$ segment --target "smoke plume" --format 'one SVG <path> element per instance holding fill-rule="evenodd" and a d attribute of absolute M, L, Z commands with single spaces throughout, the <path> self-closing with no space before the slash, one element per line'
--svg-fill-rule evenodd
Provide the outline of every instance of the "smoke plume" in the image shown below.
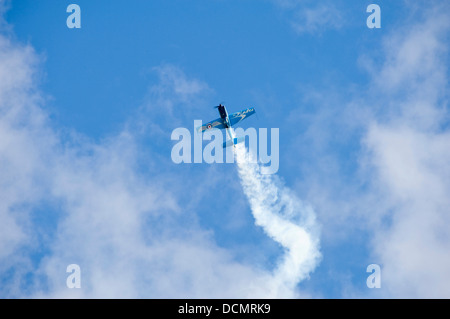
<path fill-rule="evenodd" d="M 312 207 L 302 202 L 290 189 L 285 186 L 277 175 L 265 175 L 261 173 L 262 166 L 254 160 L 254 156 L 242 143 L 235 146 L 235 154 L 238 166 L 238 171 L 243 189 L 249 201 L 256 225 L 262 227 L 266 234 L 281 245 L 284 249 L 284 254 L 274 270 L 274 288 L 277 296 L 286 296 L 293 291 L 298 283 L 308 277 L 309 273 L 313 271 L 319 262 L 321 257 L 319 249 L 319 233 Z"/>

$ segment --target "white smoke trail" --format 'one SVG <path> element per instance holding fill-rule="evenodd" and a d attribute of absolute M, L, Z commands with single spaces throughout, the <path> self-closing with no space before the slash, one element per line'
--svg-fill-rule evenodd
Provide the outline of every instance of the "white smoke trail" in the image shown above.
<path fill-rule="evenodd" d="M 290 189 L 283 185 L 282 181 L 275 175 L 265 175 L 261 173 L 261 165 L 256 163 L 254 156 L 244 145 L 238 144 L 235 149 L 235 153 L 242 186 L 250 204 L 252 213 L 255 219 L 255 224 L 262 227 L 267 235 L 284 247 L 285 253 L 273 273 L 274 283 L 273 292 L 275 296 L 288 296 L 294 293 L 296 285 L 302 280 L 308 277 L 309 273 L 313 271 L 319 262 L 321 257 L 319 249 L 319 233 L 313 209 L 309 206 L 304 204 Z"/>

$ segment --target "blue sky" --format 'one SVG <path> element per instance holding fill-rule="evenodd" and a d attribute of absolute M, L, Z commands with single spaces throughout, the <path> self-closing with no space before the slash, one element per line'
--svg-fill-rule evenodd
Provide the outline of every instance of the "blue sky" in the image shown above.
<path fill-rule="evenodd" d="M 442 2 L 408 1 L 375 1 L 381 8 L 381 29 L 369 29 L 366 24 L 368 1 L 249 0 L 181 1 L 11 1 L 1 1 L 0 66 L 0 81 L 0 151 L 3 204 L 0 208 L 0 297 L 245 297 L 278 296 L 322 298 L 449 297 L 448 274 L 450 241 L 448 235 L 449 148 L 448 115 L 448 24 L 445 13 L 450 7 Z M 294 287 L 274 295 L 270 285 L 273 272 L 284 253 L 283 248 L 254 223 L 253 209 L 242 187 L 235 164 L 174 164 L 169 155 L 174 144 L 169 135 L 177 127 L 193 128 L 193 119 L 208 121 L 218 117 L 212 106 L 223 102 L 231 113 L 253 105 L 259 114 L 242 123 L 243 127 L 280 128 L 279 176 L 283 190 L 313 207 L 320 233 L 321 259 L 305 279 L 296 282 Z M 73 263 L 81 265 L 82 289 L 66 288 L 66 266 Z M 66 28 L 67 6 L 73 2 L 81 7 L 81 29 Z M 382 288 L 369 289 L 366 285 L 367 265 L 380 264 Z"/>

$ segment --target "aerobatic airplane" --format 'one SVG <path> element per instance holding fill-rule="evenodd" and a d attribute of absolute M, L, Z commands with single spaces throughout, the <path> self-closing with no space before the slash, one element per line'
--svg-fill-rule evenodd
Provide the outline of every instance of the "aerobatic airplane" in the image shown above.
<path fill-rule="evenodd" d="M 228 141 L 223 143 L 223 147 L 225 148 L 231 145 L 235 145 L 240 142 L 244 141 L 245 137 L 236 138 L 232 129 L 232 127 L 246 118 L 254 114 L 256 109 L 252 108 L 248 108 L 239 112 L 236 112 L 229 115 L 224 105 L 220 104 L 214 107 L 218 109 L 220 116 L 220 118 L 209 122 L 197 128 L 197 132 L 201 132 L 212 129 L 226 129 L 227 133 L 230 138 Z"/>

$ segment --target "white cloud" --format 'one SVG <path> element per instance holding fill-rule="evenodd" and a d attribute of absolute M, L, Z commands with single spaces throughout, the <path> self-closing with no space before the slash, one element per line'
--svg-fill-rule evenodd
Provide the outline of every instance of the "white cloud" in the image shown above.
<path fill-rule="evenodd" d="M 320 32 L 326 29 L 338 29 L 342 27 L 343 23 L 343 19 L 342 14 L 335 6 L 331 5 L 326 5 L 322 4 L 312 8 L 307 8 L 300 10 L 295 13 L 295 19 L 292 21 L 292 25 L 295 31 L 299 33 L 315 33 Z"/>
<path fill-rule="evenodd" d="M 371 89 L 378 94 L 379 115 L 368 127 L 368 131 L 364 143 L 367 148 L 366 158 L 373 171 L 369 176 L 373 177 L 372 184 L 381 201 L 390 207 L 390 211 L 377 211 L 380 218 L 389 218 L 390 226 L 380 226 L 374 229 L 374 254 L 383 266 L 382 279 L 390 296 L 399 297 L 450 297 L 450 289 L 448 284 L 450 277 L 447 271 L 450 267 L 450 239 L 448 235 L 450 222 L 450 203 L 448 195 L 450 191 L 450 133 L 447 125 L 449 116 L 446 104 L 448 85 L 448 33 L 450 26 L 445 12 L 449 9 L 447 5 L 438 5 L 424 11 L 418 22 L 407 29 L 402 29 L 389 36 L 384 43 L 385 62 L 379 72 L 372 74 L 373 80 Z"/>
<path fill-rule="evenodd" d="M 448 102 L 448 74 L 449 23 L 446 14 L 449 9 L 448 4 L 432 2 L 410 11 L 410 15 L 386 32 L 379 46 L 381 50 L 364 54 L 360 61 L 369 72 L 368 86 L 359 85 L 360 91 L 343 87 L 329 88 L 326 95 L 320 95 L 320 90 L 306 93 L 306 104 L 315 106 L 319 110 L 293 119 L 302 121 L 308 127 L 291 142 L 302 157 L 301 168 L 294 156 L 292 167 L 302 172 L 297 188 L 315 207 L 319 221 L 323 224 L 322 245 L 344 250 L 355 235 L 363 234 L 371 239 L 358 245 L 358 249 L 368 250 L 368 257 L 359 251 L 355 257 L 363 274 L 368 263 L 381 264 L 382 288 L 378 291 L 356 289 L 357 284 L 342 293 L 352 296 L 361 296 L 406 297 L 433 297 L 446 298 L 450 296 L 449 282 L 450 252 L 450 204 L 448 195 L 450 191 L 450 140 Z M 341 265 L 348 261 L 336 261 L 336 265 Z M 333 270 L 334 264 L 324 264 Z"/>
<path fill-rule="evenodd" d="M 422 132 L 413 127 L 372 126 L 369 131 L 367 145 L 373 154 L 372 162 L 378 172 L 375 184 L 379 189 L 379 193 L 392 206 L 392 225 L 386 229 L 382 228 L 375 232 L 374 248 L 383 268 L 383 278 L 387 290 L 397 297 L 449 297 L 450 289 L 447 284 L 450 278 L 447 270 L 450 266 L 450 257 L 448 253 L 450 246 L 449 226 L 450 222 L 450 201 L 448 195 L 450 188 L 450 132 L 437 133 L 433 134 Z"/>
<path fill-rule="evenodd" d="M 180 115 L 189 116 L 198 115 L 194 112 L 201 109 L 202 101 L 201 97 L 213 92 L 206 83 L 198 79 L 188 78 L 184 72 L 179 68 L 173 65 L 165 64 L 152 69 L 157 73 L 159 79 L 159 83 L 150 87 L 144 108 L 147 110 L 162 116 L 161 121 L 179 121 Z"/>
<path fill-rule="evenodd" d="M 325 30 L 341 28 L 344 24 L 344 18 L 342 10 L 338 9 L 335 4 L 329 1 L 319 3 L 310 1 L 300 0 L 275 0 L 274 2 L 281 8 L 292 16 L 290 20 L 293 29 L 298 33 L 307 33 L 320 34 Z"/>
<path fill-rule="evenodd" d="M 160 154 L 149 150 L 147 155 L 139 148 L 140 130 L 125 129 L 117 135 L 105 138 L 98 144 L 74 132 L 64 137 L 53 129 L 42 106 L 45 101 L 41 96 L 35 79 L 40 61 L 31 47 L 19 45 L 4 35 L 0 35 L 0 75 L 5 81 L 0 81 L 0 197 L 0 265 L 2 285 L 0 295 L 4 297 L 78 297 L 93 298 L 116 297 L 121 298 L 144 297 L 259 297 L 292 296 L 292 290 L 275 292 L 270 271 L 258 265 L 236 260 L 232 252 L 219 247 L 210 232 L 201 228 L 197 221 L 195 211 L 188 209 L 190 202 L 176 192 L 192 183 L 193 188 L 202 189 L 195 181 L 183 180 L 183 175 L 159 172 L 164 163 Z M 171 105 L 179 102 L 188 107 L 200 94 L 208 91 L 207 86 L 200 81 L 189 79 L 177 68 L 166 66 L 158 69 L 161 81 L 149 91 L 154 93 L 142 111 L 141 116 L 164 106 L 163 100 Z M 66 266 L 77 263 L 81 269 L 81 289 L 66 288 Z M 129 120 L 129 124 L 152 122 L 151 118 L 143 121 L 139 118 Z M 142 155 L 148 161 L 149 170 L 142 170 Z M 163 120 L 167 123 L 174 118 L 174 114 Z M 170 161 L 169 152 L 165 161 Z"/>

